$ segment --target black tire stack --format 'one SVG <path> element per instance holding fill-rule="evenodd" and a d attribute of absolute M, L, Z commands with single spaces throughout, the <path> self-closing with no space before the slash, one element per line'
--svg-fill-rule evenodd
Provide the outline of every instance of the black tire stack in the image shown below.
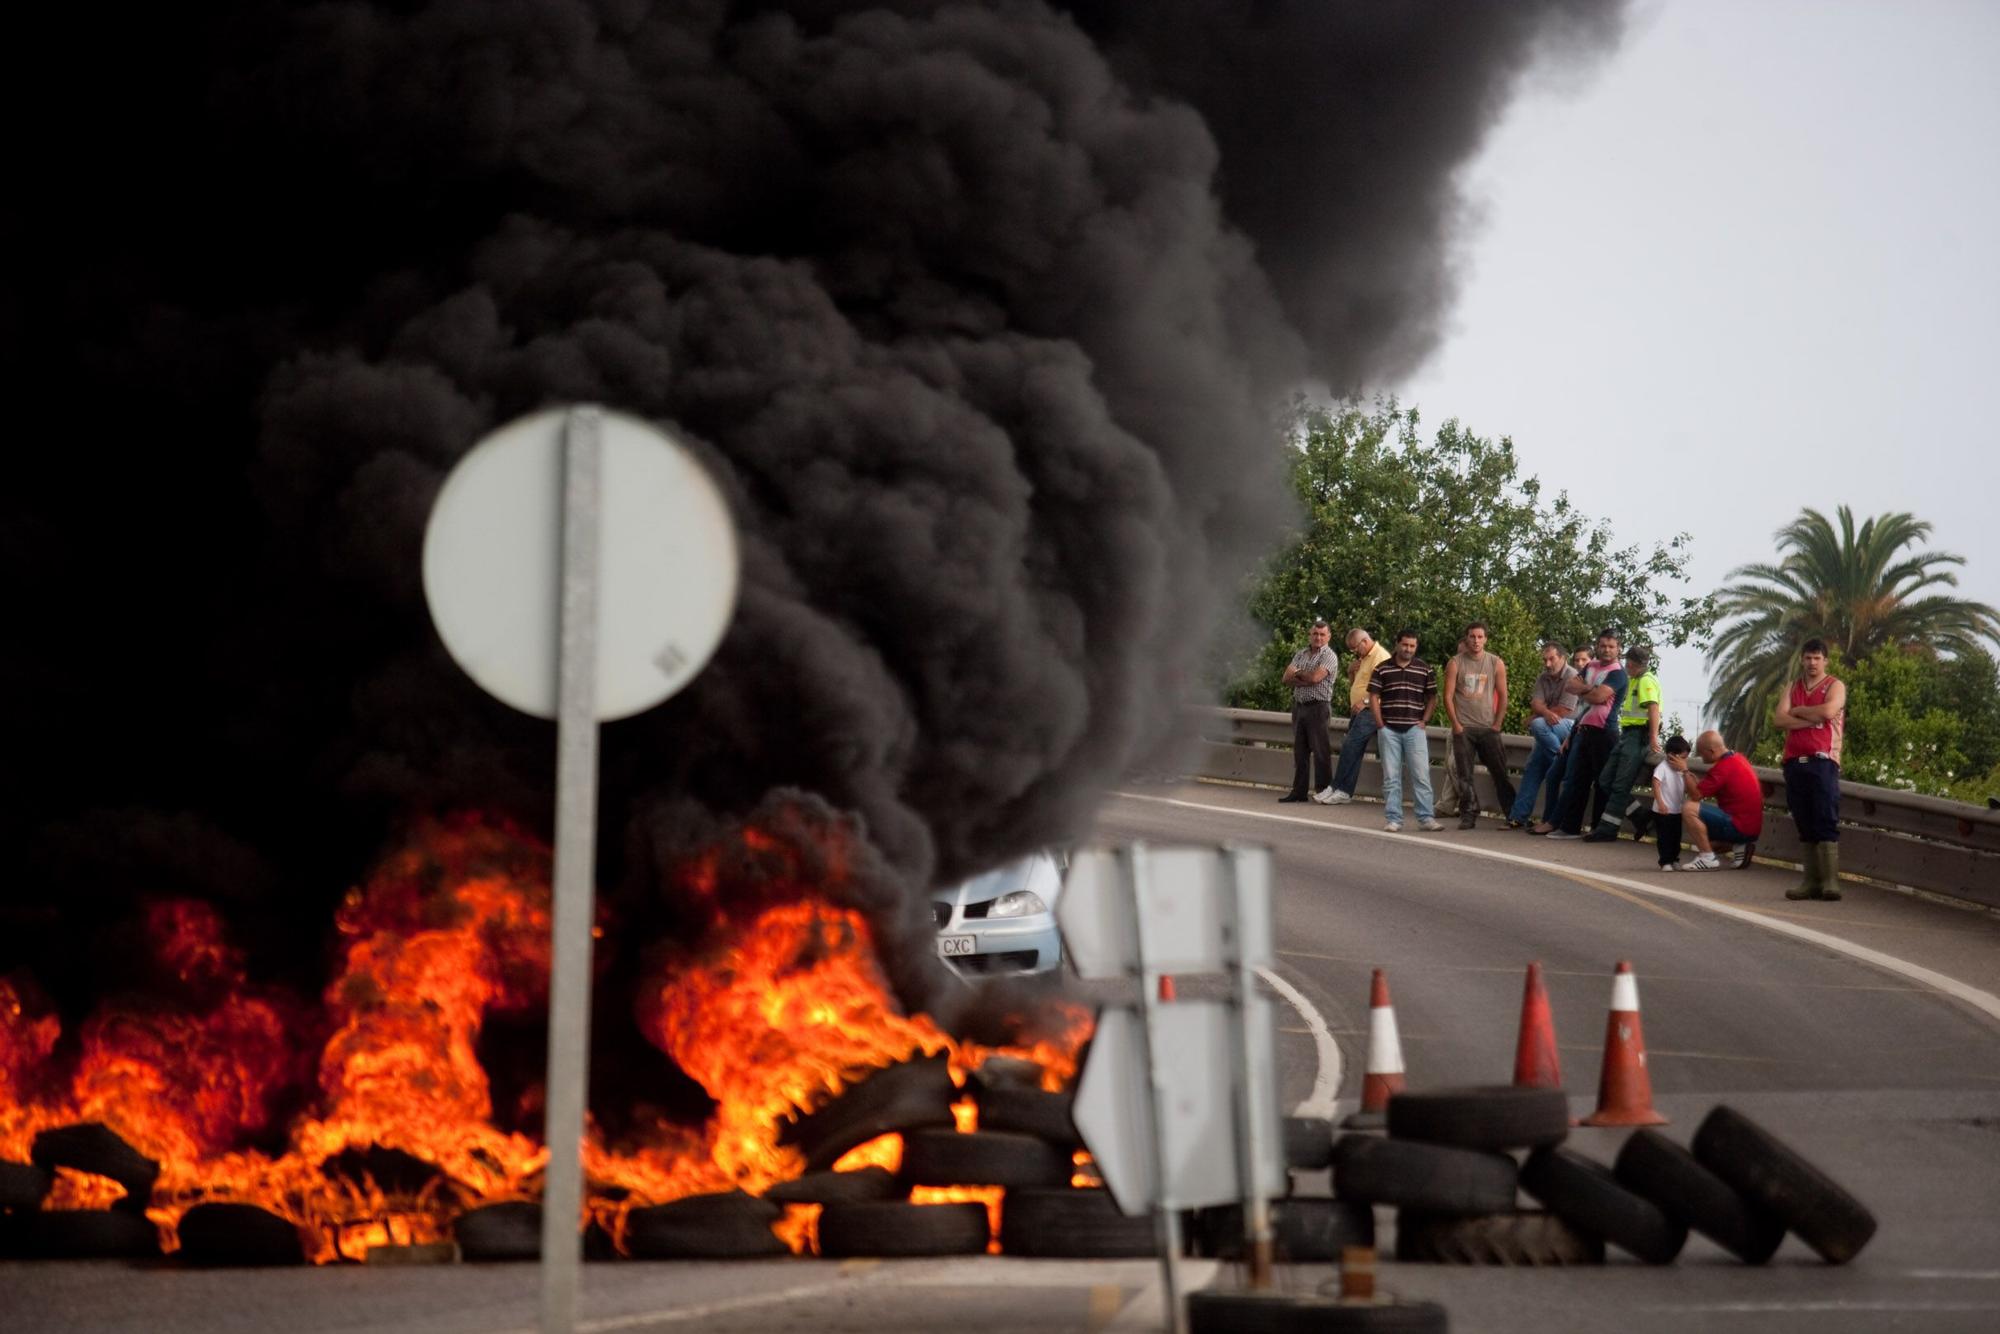
<path fill-rule="evenodd" d="M 770 1188 L 762 1198 L 774 1208 L 802 1203 L 821 1206 L 816 1229 L 819 1254 L 826 1257 L 895 1257 L 973 1254 L 987 1251 L 994 1236 L 985 1204 L 977 1202 L 915 1203 L 911 1191 L 932 1187 L 1001 1190 L 1001 1253 L 1036 1257 L 1111 1258 L 1150 1256 L 1156 1249 L 1151 1217 L 1127 1218 L 1102 1187 L 1073 1187 L 1074 1153 L 1081 1145 L 1072 1120 L 1073 1095 L 1042 1090 L 1039 1065 L 995 1057 L 974 1076 L 968 1087 L 978 1111 L 978 1131 L 956 1132 L 949 1106 L 959 1097 L 940 1061 L 914 1062 L 879 1073 L 792 1126 L 785 1134 L 818 1170 Z M 902 1166 L 894 1175 L 880 1168 L 838 1173 L 826 1170 L 839 1155 L 879 1133 L 903 1134 Z"/>
<path fill-rule="evenodd" d="M 1396 1209 L 1396 1258 L 1410 1262 L 1552 1266 L 1602 1263 L 1604 1242 L 1558 1211 L 1524 1210 L 1517 1206 L 1522 1174 L 1515 1152 L 1546 1152 L 1566 1138 L 1569 1122 L 1567 1100 L 1560 1090 L 1480 1087 L 1399 1094 L 1389 1101 L 1388 1138 L 1350 1133 L 1336 1146 L 1333 1177 L 1337 1197 Z"/>
<path fill-rule="evenodd" d="M 1398 1094 L 1389 1101 L 1386 1138 L 1352 1134 L 1341 1138 L 1332 1155 L 1335 1196 L 1343 1201 L 1396 1208 L 1396 1256 L 1400 1261 L 1540 1266 L 1602 1263 L 1607 1244 L 1651 1265 L 1675 1261 L 1692 1229 L 1750 1265 L 1768 1261 L 1789 1229 L 1831 1264 L 1855 1256 L 1873 1234 L 1876 1221 L 1859 1201 L 1774 1136 L 1730 1107 L 1715 1107 L 1694 1136 L 1692 1152 L 1650 1128 L 1632 1133 L 1610 1167 L 1562 1145 L 1569 1128 L 1566 1099 L 1559 1090 L 1485 1087 Z M 1517 1208 L 1516 1186 L 1542 1208 Z"/>

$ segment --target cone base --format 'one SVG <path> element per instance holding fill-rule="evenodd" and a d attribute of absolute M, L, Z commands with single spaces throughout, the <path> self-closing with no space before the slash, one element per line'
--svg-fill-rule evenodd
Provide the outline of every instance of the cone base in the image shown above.
<path fill-rule="evenodd" d="M 1576 1123 L 1588 1127 L 1629 1127 L 1656 1126 L 1670 1124 L 1669 1119 L 1650 1108 L 1622 1110 L 1600 1110 Z"/>
<path fill-rule="evenodd" d="M 1386 1113 L 1382 1111 L 1369 1111 L 1364 1110 L 1354 1112 L 1342 1120 L 1341 1124 L 1344 1129 L 1357 1130 L 1373 1130 L 1386 1128 Z"/>

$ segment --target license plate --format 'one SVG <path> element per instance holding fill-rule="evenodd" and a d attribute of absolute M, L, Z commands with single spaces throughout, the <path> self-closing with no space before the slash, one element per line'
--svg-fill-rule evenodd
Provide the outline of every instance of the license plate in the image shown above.
<path fill-rule="evenodd" d="M 971 935 L 941 935 L 937 937 L 938 952 L 941 957 L 952 957 L 967 956 L 975 953 L 975 937 Z"/>

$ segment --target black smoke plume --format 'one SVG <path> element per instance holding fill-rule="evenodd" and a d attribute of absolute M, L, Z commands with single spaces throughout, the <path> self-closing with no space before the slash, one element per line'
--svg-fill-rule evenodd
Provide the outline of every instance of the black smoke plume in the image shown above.
<path fill-rule="evenodd" d="M 1093 793 L 1169 730 L 1220 601 L 1288 521 L 1272 424 L 1295 384 L 1353 385 L 1409 365 L 1431 345 L 1452 287 L 1453 177 L 1538 55 L 1616 38 L 1613 0 L 1473 5 L 1275 0 L 826 4 L 624 0 L 238 1 L 185 6 L 70 8 L 15 29 L 4 235 L 11 264 L 1 315 L 13 441 L 0 515 L 10 622 L 0 673 L 11 708 L 0 811 L 10 863 L 0 890 L 0 970 L 30 966 L 69 1008 L 118 983 L 125 964 L 100 930 L 145 895 L 191 893 L 223 904 L 270 969 L 319 960 L 331 906 L 405 821 L 468 807 L 547 827 L 552 730 L 482 696 L 438 646 L 417 583 L 421 528 L 442 475 L 486 429 L 551 402 L 591 399 L 670 424 L 715 466 L 745 529 L 745 587 L 735 627 L 704 677 L 670 705 L 605 733 L 603 882 L 637 921 L 686 848 L 774 799 L 857 822 L 871 849 L 861 895 L 888 934 L 923 932 L 922 888 L 1083 828 Z M 890 952 L 906 997 L 929 984 L 922 949 Z"/>

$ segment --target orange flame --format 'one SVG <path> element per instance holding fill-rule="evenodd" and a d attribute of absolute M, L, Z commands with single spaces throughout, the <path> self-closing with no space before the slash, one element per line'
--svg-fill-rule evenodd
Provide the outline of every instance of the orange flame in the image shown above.
<path fill-rule="evenodd" d="M 23 1159 L 41 1128 L 101 1120 L 162 1166 L 149 1212 L 171 1250 L 180 1215 L 206 1199 L 253 1202 L 295 1223 L 313 1260 L 361 1259 L 370 1246 L 442 1240 L 457 1213 L 481 1203 L 537 1196 L 548 1153 L 536 1139 L 494 1125 L 490 1083 L 476 1052 L 483 1025 L 493 1014 L 530 1014 L 546 1004 L 550 903 L 547 849 L 502 824 L 462 818 L 428 827 L 345 899 L 334 920 L 344 944 L 340 967 L 315 1016 L 296 997 L 253 984 L 212 907 L 182 900 L 155 904 L 146 915 L 163 977 L 184 995 L 182 1008 L 106 1007 L 79 1026 L 72 1056 L 61 1055 L 61 1025 L 12 980 L 0 979 L 0 1157 Z M 958 1082 L 996 1051 L 1040 1061 L 1045 1087 L 1063 1087 L 1092 1021 L 1083 1010 L 1062 1013 L 1058 1031 L 1016 1048 L 957 1043 L 924 1015 L 904 1015 L 889 994 L 863 917 L 833 905 L 850 860 L 845 832 L 749 829 L 684 869 L 681 881 L 709 920 L 703 940 L 667 961 L 639 1000 L 640 1027 L 714 1098 L 714 1112 L 701 1127 L 658 1121 L 609 1147 L 592 1126 L 583 1147 L 589 1212 L 619 1245 L 629 1209 L 736 1186 L 756 1193 L 803 1170 L 802 1154 L 777 1142 L 781 1124 L 876 1070 L 915 1055 L 945 1053 Z M 113 1182 L 63 1171 L 49 1208 L 100 1208 L 123 1193 Z M 436 1171 L 420 1180 L 375 1181 L 346 1151 L 393 1149 Z M 901 1136 L 885 1135 L 847 1153 L 835 1169 L 900 1165 Z M 794 1205 L 774 1229 L 795 1251 L 813 1249 L 818 1208 Z M 316 1096 L 309 1112 L 280 1127 L 277 1109 L 311 1087 L 312 1043 L 318 1042 Z M 761 910 L 731 917 L 745 874 L 755 877 Z M 998 1228 L 997 1190 L 925 1197 L 981 1200 Z M 977 1126 L 971 1099 L 959 1099 L 953 1114 L 962 1131 Z M 287 1147 L 276 1155 L 241 1146 L 280 1133 Z"/>

